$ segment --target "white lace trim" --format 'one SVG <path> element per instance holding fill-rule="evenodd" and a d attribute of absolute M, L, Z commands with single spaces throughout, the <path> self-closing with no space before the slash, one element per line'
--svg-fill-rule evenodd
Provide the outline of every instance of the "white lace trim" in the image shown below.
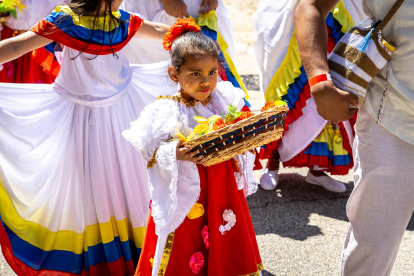
<path fill-rule="evenodd" d="M 254 178 L 253 173 L 254 164 L 255 158 L 255 154 L 248 152 L 244 153 L 246 154 L 239 155 L 235 157 L 240 167 L 241 172 L 236 172 L 234 173 L 238 189 L 242 190 L 243 188 L 245 196 L 248 196 L 258 191 L 258 185 Z"/>
<path fill-rule="evenodd" d="M 200 193 L 200 181 L 197 168 L 195 164 L 187 161 L 176 161 L 176 149 L 178 141 L 174 141 L 161 144 L 156 155 L 157 162 L 154 167 L 150 169 L 150 189 L 153 197 L 152 210 L 152 214 L 156 228 L 156 235 L 168 234 L 174 231 L 184 220 L 186 216 L 191 209 L 198 198 Z M 156 176 L 163 176 L 161 178 Z"/>
<path fill-rule="evenodd" d="M 145 107 L 138 119 L 130 124 L 130 128 L 122 133 L 123 137 L 133 145 L 137 150 L 141 152 L 147 161 L 151 159 L 156 149 L 160 146 L 161 142 L 168 140 L 169 133 L 174 132 L 175 127 L 181 127 L 181 124 L 178 119 L 179 117 L 179 109 L 176 102 L 169 100 L 159 100 Z"/>
<path fill-rule="evenodd" d="M 233 86 L 231 82 L 227 81 L 222 81 L 224 82 L 219 82 L 217 85 L 216 90 L 223 100 L 226 105 L 233 104 L 237 106 L 238 106 L 240 102 L 246 95 L 244 91 L 240 89 Z M 244 100 L 243 103 L 244 105 Z"/>

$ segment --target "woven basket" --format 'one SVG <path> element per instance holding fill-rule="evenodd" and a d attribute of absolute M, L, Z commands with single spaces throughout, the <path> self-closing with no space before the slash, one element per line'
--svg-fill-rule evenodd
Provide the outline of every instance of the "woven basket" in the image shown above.
<path fill-rule="evenodd" d="M 196 157 L 204 156 L 200 164 L 206 166 L 211 166 L 229 160 L 238 155 L 279 139 L 282 137 L 284 123 L 288 109 L 288 106 L 277 106 L 273 108 L 218 130 L 185 142 L 182 146 L 193 147 L 192 152 L 200 150 Z"/>
<path fill-rule="evenodd" d="M 10 18 L 10 13 L 0 13 L 0 24 L 4 25 L 3 24 Z"/>

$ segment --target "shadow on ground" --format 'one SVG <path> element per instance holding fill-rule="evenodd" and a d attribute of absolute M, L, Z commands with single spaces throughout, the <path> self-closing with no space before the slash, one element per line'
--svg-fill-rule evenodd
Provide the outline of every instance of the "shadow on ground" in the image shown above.
<path fill-rule="evenodd" d="M 309 218 L 311 214 L 315 214 L 343 221 L 348 221 L 346 214 L 346 204 L 354 186 L 353 182 L 347 183 L 347 192 L 338 194 L 330 192 L 319 186 L 309 184 L 304 181 L 304 177 L 298 174 L 292 173 L 279 175 L 279 185 L 277 189 L 273 191 L 266 191 L 259 188 L 257 193 L 247 198 L 248 203 L 257 236 L 272 233 L 280 236 L 303 241 L 310 237 L 323 234 L 320 228 L 314 225 L 309 225 Z M 407 230 L 414 231 L 414 215 L 411 219 Z"/>

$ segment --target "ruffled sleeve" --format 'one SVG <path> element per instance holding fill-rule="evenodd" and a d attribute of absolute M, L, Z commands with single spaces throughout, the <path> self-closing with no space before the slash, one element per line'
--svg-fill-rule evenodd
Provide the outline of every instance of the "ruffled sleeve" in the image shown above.
<path fill-rule="evenodd" d="M 237 185 L 239 190 L 244 190 L 245 197 L 258 191 L 258 184 L 254 178 L 253 173 L 254 164 L 256 155 L 250 152 L 245 152 L 247 153 L 236 156 L 235 159 L 239 169 L 239 171 L 234 173 Z"/>
<path fill-rule="evenodd" d="M 198 198 L 200 191 L 200 181 L 196 164 L 186 161 L 177 161 L 176 154 L 177 140 L 169 141 L 176 128 L 182 128 L 182 117 L 179 110 L 178 103 L 167 99 L 161 99 L 152 104 L 148 105 L 141 114 L 140 118 L 131 124 L 131 128 L 123 132 L 124 138 L 130 142 L 137 150 L 141 152 L 144 158 L 148 161 L 152 159 L 155 152 L 155 158 L 156 162 L 148 169 L 149 179 L 149 184 L 152 200 L 152 214 L 156 228 L 156 235 L 168 234 L 174 231 L 182 222 Z"/>
<path fill-rule="evenodd" d="M 223 110 L 227 110 L 227 107 L 231 104 L 236 105 L 240 111 L 243 108 L 244 104 L 244 97 L 246 97 L 246 95 L 244 91 L 240 89 L 233 86 L 231 82 L 225 81 L 218 83 L 215 91 L 218 92 L 212 98 L 212 104 L 216 106 L 219 104 L 216 102 L 220 102 L 221 107 L 224 107 Z M 221 110 L 220 112 L 217 114 L 221 114 Z"/>

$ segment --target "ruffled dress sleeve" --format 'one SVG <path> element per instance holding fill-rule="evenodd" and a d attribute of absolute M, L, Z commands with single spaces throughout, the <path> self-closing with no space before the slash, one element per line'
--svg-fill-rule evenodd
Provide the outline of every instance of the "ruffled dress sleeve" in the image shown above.
<path fill-rule="evenodd" d="M 97 55 L 105 55 L 120 51 L 134 36 L 143 23 L 143 20 L 137 16 L 120 10 L 112 14 L 121 20 L 121 23 L 115 25 L 108 14 L 106 17 L 98 17 L 96 21 L 94 16 L 80 16 L 74 13 L 68 5 L 61 5 L 56 8 L 42 20 L 33 26 L 30 31 L 54 41 L 46 46 L 33 51 L 32 57 L 43 67 L 45 71 L 55 76 L 59 74 L 60 66 L 55 57 L 55 48 L 57 43 L 65 46 L 88 54 Z"/>
<path fill-rule="evenodd" d="M 131 143 L 143 156 L 149 163 L 148 173 L 149 175 L 149 184 L 152 200 L 152 214 L 156 228 L 156 235 L 165 235 L 171 233 L 183 222 L 185 217 L 191 209 L 198 198 L 200 193 L 200 181 L 198 171 L 196 164 L 186 161 L 178 161 L 176 158 L 176 149 L 178 140 L 169 141 L 177 128 L 182 128 L 183 124 L 183 120 L 177 103 L 172 100 L 165 99 L 161 99 L 152 104 L 148 105 L 143 111 L 139 119 L 131 123 L 131 128 L 123 133 L 123 137 Z"/>
<path fill-rule="evenodd" d="M 238 107 L 239 110 L 241 110 L 245 104 L 244 99 L 246 96 L 246 94 L 242 89 L 234 87 L 232 83 L 228 81 L 222 81 L 217 84 L 216 91 L 219 96 L 220 97 L 213 97 L 212 101 L 218 101 L 222 102 L 220 103 L 226 108 L 222 110 L 227 110 L 228 105 L 232 104 Z M 214 105 L 217 105 L 217 103 L 213 102 Z"/>

